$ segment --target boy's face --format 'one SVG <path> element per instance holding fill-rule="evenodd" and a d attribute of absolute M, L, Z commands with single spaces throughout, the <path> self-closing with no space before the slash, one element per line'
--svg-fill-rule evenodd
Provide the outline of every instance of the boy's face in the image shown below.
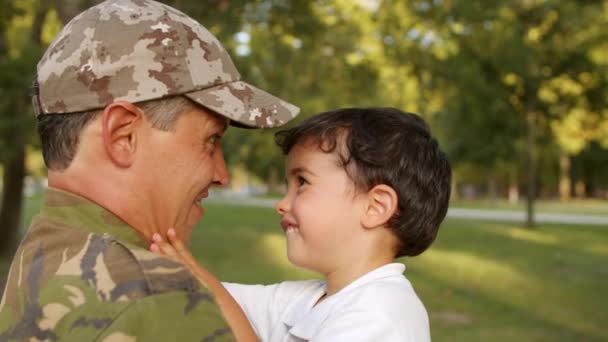
<path fill-rule="evenodd" d="M 287 192 L 285 196 L 277 205 L 277 212 L 282 215 L 281 226 L 286 233 L 288 258 L 293 264 L 327 275 L 341 266 L 348 265 L 357 254 L 357 242 L 362 230 L 360 219 L 365 203 L 365 195 L 356 193 L 355 186 L 343 168 L 338 163 L 338 158 L 335 153 L 323 153 L 316 143 L 306 142 L 294 146 L 288 155 L 286 164 Z"/>

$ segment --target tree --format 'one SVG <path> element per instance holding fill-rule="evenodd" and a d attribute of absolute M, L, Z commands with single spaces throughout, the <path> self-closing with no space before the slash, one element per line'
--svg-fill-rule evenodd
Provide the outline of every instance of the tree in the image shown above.
<path fill-rule="evenodd" d="M 0 46 L 4 49 L 0 54 L 0 88 L 3 94 L 3 98 L 0 103 L 0 135 L 2 143 L 0 145 L 0 163 L 4 166 L 2 197 L 0 211 L 0 226 L 3 230 L 3 237 L 0 241 L 0 255 L 5 256 L 11 256 L 16 248 L 23 195 L 23 180 L 26 174 L 25 165 L 25 146 L 28 135 L 27 128 L 31 125 L 33 116 L 30 110 L 26 109 L 29 103 L 28 92 L 33 73 L 33 67 L 39 55 L 39 42 L 43 19 L 46 14 L 45 6 L 40 6 L 35 13 L 30 13 L 33 25 L 29 37 L 30 41 L 19 47 L 11 46 L 8 41 L 8 34 L 12 18 L 18 15 L 28 15 L 24 8 L 17 7 L 16 3 L 8 2 L 2 5 L 8 7 L 8 15 L 2 17 L 0 25 Z"/>
<path fill-rule="evenodd" d="M 452 156 L 457 160 L 477 161 L 491 166 L 498 162 L 517 163 L 522 152 L 526 154 L 528 225 L 533 226 L 533 205 L 536 193 L 538 137 L 551 134 L 551 123 L 563 120 L 566 114 L 576 109 L 585 111 L 587 117 L 598 112 L 587 106 L 605 106 L 605 99 L 599 99 L 597 95 L 606 91 L 602 71 L 592 72 L 599 66 L 588 56 L 588 51 L 604 41 L 605 21 L 602 16 L 601 3 L 593 1 L 582 3 L 574 1 L 547 2 L 533 1 L 485 2 L 418 1 L 398 3 L 384 2 L 379 13 L 383 34 L 396 42 L 389 52 L 396 62 L 406 60 L 414 65 L 421 85 L 429 91 L 443 93 L 444 107 L 440 114 L 444 119 L 442 126 L 449 143 Z M 547 88 L 556 84 L 557 80 L 578 80 L 579 94 L 584 99 L 574 103 L 558 97 L 555 102 L 547 101 Z M 591 78 L 594 82 L 582 82 Z"/>
<path fill-rule="evenodd" d="M 0 255 L 10 257 L 16 250 L 23 198 L 23 188 L 26 171 L 25 162 L 26 144 L 33 144 L 36 139 L 32 129 L 35 125 L 30 103 L 30 87 L 35 74 L 36 64 L 40 58 L 45 44 L 43 37 L 45 25 L 49 23 L 48 16 L 52 9 L 66 20 L 92 4 L 92 1 L 68 1 L 35 0 L 21 1 L 1 0 L 3 11 L 0 17 L 0 86 L 3 96 L 0 100 L 0 163 L 3 167 L 2 197 L 0 211 L 0 226 L 3 232 L 3 237 L 0 241 Z"/>

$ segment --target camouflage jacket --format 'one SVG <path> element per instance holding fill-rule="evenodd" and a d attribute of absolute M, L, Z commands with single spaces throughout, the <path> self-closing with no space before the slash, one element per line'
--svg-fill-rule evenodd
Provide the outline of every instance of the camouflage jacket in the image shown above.
<path fill-rule="evenodd" d="M 182 265 L 146 250 L 147 242 L 139 234 L 110 212 L 87 200 L 69 193 L 50 189 L 46 193 L 44 204 L 40 214 L 35 217 L 12 262 L 5 290 L 0 305 L 0 341 L 104 341 L 233 341 L 234 337 L 209 291 L 201 286 Z"/>

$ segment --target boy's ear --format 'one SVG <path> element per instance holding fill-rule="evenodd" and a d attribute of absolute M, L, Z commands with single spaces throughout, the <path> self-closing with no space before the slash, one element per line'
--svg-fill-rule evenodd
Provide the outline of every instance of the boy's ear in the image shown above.
<path fill-rule="evenodd" d="M 124 101 L 117 101 L 106 106 L 102 115 L 102 130 L 103 142 L 105 150 L 110 159 L 118 166 L 124 168 L 130 167 L 133 163 L 138 141 L 137 132 L 138 134 L 138 127 L 142 121 L 143 113 L 138 107 L 131 103 Z"/>
<path fill-rule="evenodd" d="M 398 202 L 398 196 L 393 188 L 385 184 L 381 184 L 373 187 L 367 194 L 367 201 L 365 205 L 365 208 L 362 219 L 362 224 L 364 227 L 369 229 L 384 226 L 394 214 L 397 210 Z"/>

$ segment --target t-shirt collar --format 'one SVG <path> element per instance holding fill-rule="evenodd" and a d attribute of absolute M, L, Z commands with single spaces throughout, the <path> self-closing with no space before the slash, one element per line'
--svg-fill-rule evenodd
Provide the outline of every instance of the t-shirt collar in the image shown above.
<path fill-rule="evenodd" d="M 332 296 L 328 297 L 315 306 L 317 302 L 326 291 L 326 284 L 318 289 L 310 296 L 304 296 L 298 302 L 293 305 L 291 310 L 284 316 L 283 323 L 290 327 L 289 332 L 292 335 L 302 339 L 308 340 L 312 338 L 330 313 L 332 308 L 340 297 L 362 286 L 380 279 L 397 276 L 402 276 L 405 269 L 405 265 L 398 263 L 390 263 L 371 271 L 357 279 Z"/>

